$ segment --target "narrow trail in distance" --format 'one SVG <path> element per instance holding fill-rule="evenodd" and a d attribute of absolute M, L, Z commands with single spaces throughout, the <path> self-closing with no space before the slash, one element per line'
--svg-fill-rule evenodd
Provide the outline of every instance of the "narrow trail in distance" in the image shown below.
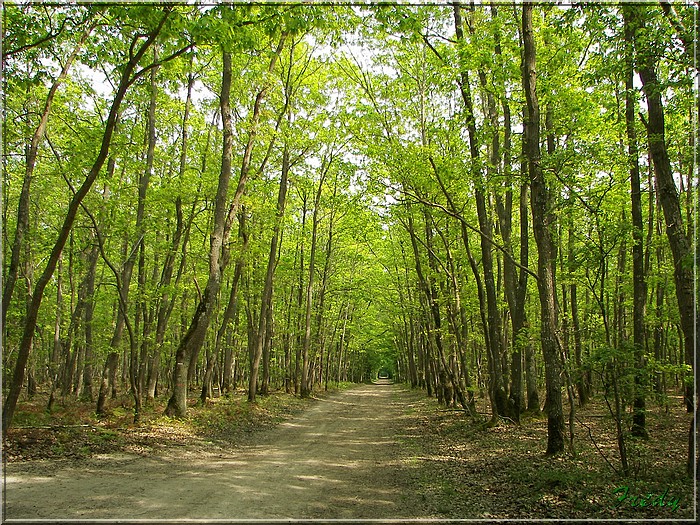
<path fill-rule="evenodd" d="M 302 414 L 256 436 L 255 444 L 209 453 L 186 454 L 181 451 L 146 457 L 123 454 L 111 454 L 73 462 L 45 460 L 6 464 L 4 519 L 219 519 L 235 521 L 241 519 L 379 519 L 431 517 L 411 487 L 417 465 L 409 460 L 410 456 L 401 437 L 410 435 L 414 422 L 410 415 L 411 393 L 400 386 L 384 383 L 360 386 L 322 399 Z"/>

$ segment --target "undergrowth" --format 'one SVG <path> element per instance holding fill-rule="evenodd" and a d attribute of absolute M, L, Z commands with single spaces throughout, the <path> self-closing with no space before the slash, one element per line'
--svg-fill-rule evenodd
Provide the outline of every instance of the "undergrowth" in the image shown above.
<path fill-rule="evenodd" d="M 411 454 L 405 467 L 414 471 L 415 491 L 424 494 L 436 514 L 451 519 L 586 519 L 591 518 L 648 520 L 665 519 L 688 519 L 693 516 L 694 506 L 693 480 L 684 475 L 689 417 L 679 402 L 669 414 L 662 408 L 648 410 L 647 420 L 650 438 L 646 440 L 633 440 L 629 452 L 634 468 L 628 477 L 623 477 L 611 470 L 601 452 L 614 464 L 619 461 L 612 422 L 606 417 L 602 401 L 595 399 L 577 414 L 591 429 L 598 448 L 591 444 L 586 428 L 576 424 L 575 454 L 567 453 L 551 457 L 545 456 L 547 440 L 547 421 L 544 415 L 526 415 L 519 426 L 502 420 L 492 428 L 485 428 L 470 420 L 460 411 L 438 407 L 434 399 L 423 399 L 412 406 L 413 425 L 404 439 Z M 664 506 L 659 504 L 663 495 Z"/>

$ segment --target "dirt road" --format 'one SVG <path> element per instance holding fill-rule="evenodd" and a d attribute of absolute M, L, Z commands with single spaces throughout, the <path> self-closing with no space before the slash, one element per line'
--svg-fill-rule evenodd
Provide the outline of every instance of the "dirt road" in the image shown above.
<path fill-rule="evenodd" d="M 243 519 L 315 518 L 362 519 L 430 517 L 411 487 L 411 461 L 400 437 L 410 431 L 410 394 L 398 386 L 383 384 L 362 386 L 325 398 L 303 414 L 257 436 L 256 444 L 234 449 L 191 453 L 180 451 L 148 457 L 132 455 L 106 455 L 78 461 L 34 461 L 8 464 L 5 472 L 4 519 L 220 519 L 233 521 Z"/>

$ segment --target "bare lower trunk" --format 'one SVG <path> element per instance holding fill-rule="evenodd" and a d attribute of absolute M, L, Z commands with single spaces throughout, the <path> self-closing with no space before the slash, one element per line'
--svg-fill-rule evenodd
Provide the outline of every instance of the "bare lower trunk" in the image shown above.
<path fill-rule="evenodd" d="M 116 376 L 116 370 L 118 363 L 119 355 L 115 352 L 111 352 L 108 356 L 106 360 L 102 375 L 101 384 L 97 402 L 96 411 L 97 414 L 104 414 L 104 408 L 107 397 L 110 393 L 110 389 L 115 387 L 113 386 Z"/>

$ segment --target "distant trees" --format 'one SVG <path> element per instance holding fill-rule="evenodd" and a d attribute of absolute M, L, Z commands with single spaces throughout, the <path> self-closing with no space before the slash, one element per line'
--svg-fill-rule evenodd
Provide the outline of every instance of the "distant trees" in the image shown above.
<path fill-rule="evenodd" d="M 349 63 L 344 70 L 360 91 L 356 103 L 365 117 L 356 136 L 381 138 L 381 146 L 365 138 L 363 150 L 377 179 L 401 205 L 392 207 L 395 251 L 408 259 L 407 276 L 396 270 L 404 310 L 396 323 L 397 339 L 405 355 L 402 373 L 448 404 L 442 393 L 452 388 L 438 349 L 450 340 L 449 368 L 462 385 L 477 377 L 471 388 L 489 394 L 491 414 L 517 420 L 522 410 L 539 410 L 536 385 L 544 379 L 549 427 L 548 453 L 557 453 L 573 445 L 574 404 L 585 404 L 596 389 L 616 403 L 620 443 L 629 434 L 645 436 L 645 416 L 654 378 L 670 377 L 678 384 L 692 380 L 686 369 L 693 358 L 678 348 L 695 338 L 681 330 L 679 308 L 664 295 L 665 255 L 671 247 L 656 228 L 662 191 L 652 151 L 638 145 L 637 128 L 650 125 L 653 101 L 629 79 L 638 60 L 630 33 L 626 35 L 623 9 L 535 7 L 504 9 L 459 6 L 376 10 L 377 23 L 366 31 L 378 44 L 372 50 L 381 70 Z M 691 131 L 690 84 L 682 82 L 683 88 L 673 93 L 675 156 L 670 169 L 681 186 L 678 202 L 692 202 L 687 143 Z M 665 46 L 667 31 L 683 36 L 683 14 L 671 14 L 666 5 L 667 26 L 654 7 L 654 30 L 646 30 L 644 48 L 656 61 L 684 50 Z M 435 317 L 428 304 L 462 306 L 458 323 L 447 309 Z M 566 437 L 561 388 L 565 386 L 569 403 L 569 431 Z M 437 245 L 429 239 L 435 223 L 445 243 Z M 683 76 L 680 55 L 667 74 Z M 651 316 L 647 286 L 653 288 L 657 306 Z M 530 267 L 532 239 L 537 247 L 537 270 Z M 625 9 L 640 18 L 643 10 L 629 5 Z M 660 145 L 661 128 L 648 135 Z M 435 288 L 434 295 L 423 293 L 426 286 Z M 513 214 L 513 202 L 518 202 L 520 214 Z M 646 335 L 655 331 L 653 346 Z M 625 363 L 637 363 L 633 372 Z M 647 105 L 635 102 L 640 95 Z"/>

